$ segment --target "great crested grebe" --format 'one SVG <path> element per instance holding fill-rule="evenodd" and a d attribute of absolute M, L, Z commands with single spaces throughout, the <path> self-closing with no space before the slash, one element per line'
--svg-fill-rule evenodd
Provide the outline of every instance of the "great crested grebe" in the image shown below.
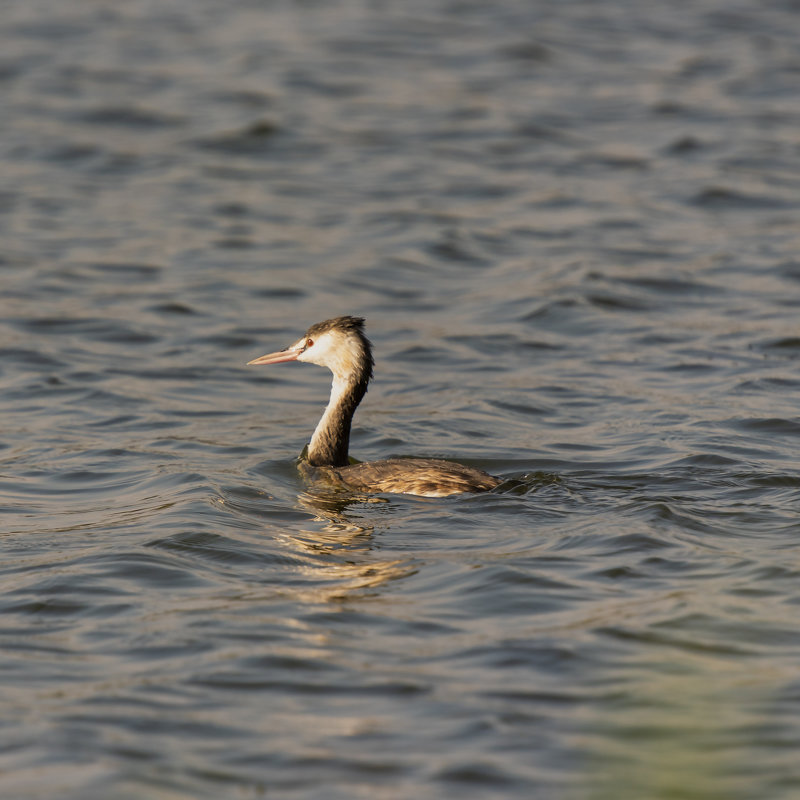
<path fill-rule="evenodd" d="M 419 458 L 397 458 L 361 463 L 350 463 L 348 451 L 351 422 L 355 411 L 367 390 L 374 364 L 371 345 L 363 330 L 364 318 L 343 316 L 312 325 L 298 341 L 281 351 L 265 355 L 250 361 L 249 365 L 273 364 L 291 361 L 308 362 L 328 367 L 333 374 L 330 399 L 307 447 L 305 463 L 333 482 L 355 490 L 374 492 L 401 493 L 432 497 L 441 497 L 459 493 L 488 491 L 498 485 L 501 480 L 480 470 L 457 463 L 439 459 Z"/>

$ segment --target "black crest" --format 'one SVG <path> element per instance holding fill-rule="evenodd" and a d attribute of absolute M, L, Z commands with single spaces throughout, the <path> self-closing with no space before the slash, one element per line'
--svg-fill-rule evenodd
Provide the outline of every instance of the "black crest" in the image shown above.
<path fill-rule="evenodd" d="M 307 332 L 307 336 L 313 337 L 332 330 L 339 330 L 345 332 L 355 332 L 353 333 L 364 335 L 364 318 L 349 316 L 342 316 L 323 321 L 315 324 L 310 327 Z"/>

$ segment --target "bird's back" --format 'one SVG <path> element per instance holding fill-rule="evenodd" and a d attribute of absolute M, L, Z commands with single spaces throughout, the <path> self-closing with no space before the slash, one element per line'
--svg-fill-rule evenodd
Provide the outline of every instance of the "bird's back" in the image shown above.
<path fill-rule="evenodd" d="M 346 488 L 361 491 L 384 493 L 402 493 L 432 497 L 441 497 L 460 493 L 488 491 L 500 484 L 501 480 L 482 471 L 459 463 L 440 459 L 416 458 L 392 458 L 384 460 L 351 464 L 347 466 L 321 468 L 325 478 Z"/>

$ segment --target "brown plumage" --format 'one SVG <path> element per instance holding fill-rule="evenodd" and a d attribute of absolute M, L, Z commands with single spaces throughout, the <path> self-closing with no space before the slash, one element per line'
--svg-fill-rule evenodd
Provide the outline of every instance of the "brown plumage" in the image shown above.
<path fill-rule="evenodd" d="M 398 493 L 440 497 L 458 493 L 487 491 L 498 485 L 501 480 L 480 470 L 458 463 L 439 459 L 395 458 L 378 461 L 351 464 L 348 456 L 349 440 L 352 418 L 367 389 L 374 365 L 371 344 L 363 332 L 363 318 L 343 316 L 313 325 L 298 341 L 284 350 L 255 359 L 248 364 L 271 364 L 297 360 L 326 366 L 334 373 L 329 403 L 313 434 L 301 466 L 304 473 L 331 483 L 360 491 Z"/>

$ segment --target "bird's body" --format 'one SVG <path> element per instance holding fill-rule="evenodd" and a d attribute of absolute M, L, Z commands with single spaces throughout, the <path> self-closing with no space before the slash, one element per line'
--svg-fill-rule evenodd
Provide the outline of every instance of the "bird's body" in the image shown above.
<path fill-rule="evenodd" d="M 441 459 L 400 457 L 381 460 L 350 464 L 343 467 L 304 467 L 303 471 L 309 471 L 312 477 L 321 478 L 328 484 L 356 491 L 408 494 L 430 497 L 441 497 L 468 492 L 488 491 L 501 483 L 498 479 L 482 471 L 462 464 Z"/>
<path fill-rule="evenodd" d="M 284 350 L 255 359 L 248 364 L 271 364 L 298 360 L 326 366 L 334 373 L 330 400 L 309 442 L 302 467 L 304 471 L 318 474 L 329 482 L 360 491 L 410 494 L 437 497 L 459 493 L 487 491 L 498 485 L 500 480 L 482 471 L 459 463 L 438 459 L 416 458 L 397 458 L 361 463 L 351 463 L 348 454 L 351 423 L 354 412 L 367 390 L 373 367 L 371 344 L 363 332 L 363 319 L 344 316 L 313 325 L 297 342 Z"/>

